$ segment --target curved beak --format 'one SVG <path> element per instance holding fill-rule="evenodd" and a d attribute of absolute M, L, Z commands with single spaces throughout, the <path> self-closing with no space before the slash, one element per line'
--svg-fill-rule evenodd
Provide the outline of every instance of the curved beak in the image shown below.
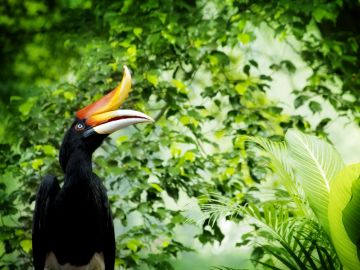
<path fill-rule="evenodd" d="M 83 136 L 87 137 L 93 134 L 109 134 L 130 125 L 146 122 L 155 122 L 150 116 L 140 112 L 132 110 L 117 110 L 126 99 L 131 89 L 131 75 L 129 69 L 124 65 L 124 74 L 121 83 L 116 88 L 106 95 L 95 102 L 76 112 L 77 118 L 84 119 L 89 128 L 83 132 Z"/>

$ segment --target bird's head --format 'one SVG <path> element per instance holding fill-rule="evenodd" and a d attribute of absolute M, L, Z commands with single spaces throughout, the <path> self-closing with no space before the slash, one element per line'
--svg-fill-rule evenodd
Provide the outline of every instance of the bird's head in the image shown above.
<path fill-rule="evenodd" d="M 124 110 L 118 109 L 128 96 L 131 88 L 131 75 L 129 69 L 124 65 L 124 73 L 121 83 L 113 90 L 95 102 L 87 106 L 76 112 L 76 118 L 70 128 L 65 135 L 60 150 L 60 164 L 65 172 L 66 165 L 71 153 L 77 150 L 84 151 L 91 155 L 101 144 L 108 135 L 116 131 L 131 125 L 141 123 L 154 121 L 151 117 L 143 113 L 137 111 L 124 109 Z"/>

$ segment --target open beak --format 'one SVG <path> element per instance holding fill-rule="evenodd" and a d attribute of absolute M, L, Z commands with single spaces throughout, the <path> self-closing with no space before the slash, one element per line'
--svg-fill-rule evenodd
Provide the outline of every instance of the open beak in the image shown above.
<path fill-rule="evenodd" d="M 77 118 L 85 120 L 86 124 L 90 127 L 84 131 L 83 136 L 88 137 L 93 134 L 110 134 L 118 130 L 133 124 L 148 122 L 155 122 L 150 116 L 140 112 L 132 110 L 117 110 L 127 97 L 131 88 L 131 75 L 129 69 L 124 65 L 124 74 L 121 83 L 116 88 L 106 95 L 95 102 L 76 112 Z"/>

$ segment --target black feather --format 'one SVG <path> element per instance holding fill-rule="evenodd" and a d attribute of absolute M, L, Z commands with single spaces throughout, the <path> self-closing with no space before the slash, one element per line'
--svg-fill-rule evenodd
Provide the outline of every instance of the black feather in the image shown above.
<path fill-rule="evenodd" d="M 102 142 L 106 136 L 97 134 L 87 138 L 82 137 L 82 132 L 76 131 L 75 126 L 80 120 L 75 121 L 65 136 L 61 147 L 59 161 L 65 173 L 64 186 L 60 188 L 55 177 L 47 176 L 41 184 L 37 195 L 33 226 L 33 254 L 35 270 L 43 270 L 46 257 L 52 251 L 61 265 L 68 263 L 77 266 L 87 265 L 96 252 L 104 255 L 105 270 L 114 270 L 115 250 L 115 241 L 113 224 L 110 207 L 105 188 L 100 180 L 92 171 L 92 154 Z"/>

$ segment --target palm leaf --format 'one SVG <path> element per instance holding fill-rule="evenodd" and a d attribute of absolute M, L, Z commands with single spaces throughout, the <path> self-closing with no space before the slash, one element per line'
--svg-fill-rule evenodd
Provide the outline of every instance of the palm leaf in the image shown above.
<path fill-rule="evenodd" d="M 285 188 L 303 215 L 310 215 L 308 208 L 304 199 L 304 192 L 301 186 L 296 180 L 292 169 L 289 163 L 289 155 L 286 143 L 284 142 L 275 142 L 265 138 L 257 137 L 248 137 L 248 141 L 253 143 L 263 151 L 269 156 L 271 162 L 269 165 L 275 174 L 278 176 L 281 183 Z"/>
<path fill-rule="evenodd" d="M 304 254 L 304 259 L 303 263 L 306 265 L 308 263 L 310 264 L 310 268 L 313 269 L 318 269 L 316 265 L 317 264 L 312 254 L 312 253 L 316 246 L 316 242 L 315 240 L 305 241 L 301 241 L 298 237 L 294 236 L 294 238 L 301 250 L 301 253 Z M 310 242 L 310 246 L 307 245 L 307 242 Z"/>
<path fill-rule="evenodd" d="M 247 270 L 245 269 L 235 268 L 223 266 L 214 266 L 210 268 L 212 269 L 210 270 Z"/>
<path fill-rule="evenodd" d="M 310 205 L 322 225 L 327 232 L 329 232 L 328 211 L 329 196 L 331 183 L 334 178 L 344 166 L 344 164 L 338 152 L 329 144 L 319 139 L 314 136 L 306 135 L 298 131 L 290 130 L 286 134 L 285 139 L 288 145 L 289 155 L 291 163 L 291 166 L 294 170 L 296 178 L 300 181 Z"/>
<path fill-rule="evenodd" d="M 244 213 L 244 208 L 240 205 L 238 201 L 227 198 L 215 193 L 211 193 L 211 194 L 199 197 L 200 201 L 206 201 L 206 203 L 200 203 L 200 208 L 204 214 L 199 218 L 197 223 L 201 223 L 208 218 L 209 221 L 209 225 L 214 226 L 217 220 L 223 217 L 229 216 L 232 217 L 236 217 Z"/>
<path fill-rule="evenodd" d="M 265 246 L 264 248 L 266 251 L 277 259 L 289 269 L 295 270 L 300 269 L 296 266 L 302 267 L 300 266 L 303 266 L 301 261 L 299 259 L 296 263 L 298 264 L 294 264 L 294 262 L 290 259 L 293 258 L 293 255 L 297 258 L 295 254 L 294 255 L 293 253 L 291 257 L 283 256 L 283 255 L 276 252 L 275 252 L 273 247 L 269 247 Z"/>
<path fill-rule="evenodd" d="M 277 267 L 261 261 L 255 261 L 255 262 L 264 266 L 265 267 L 270 268 L 268 269 L 279 270 L 284 270 Z"/>
<path fill-rule="evenodd" d="M 327 250 L 323 247 L 316 246 L 317 255 L 318 255 L 320 261 L 321 267 L 320 269 L 325 270 L 329 269 L 330 270 L 335 270 L 335 264 L 332 263 L 333 260 L 331 256 Z M 342 269 L 341 265 L 338 266 L 339 270 Z"/>
<path fill-rule="evenodd" d="M 252 204 L 245 208 L 245 214 L 252 218 L 261 229 L 271 234 L 280 245 L 281 249 L 275 248 L 275 246 L 270 247 L 265 244 L 260 245 L 270 254 L 276 258 L 289 269 L 321 269 L 319 260 L 316 256 L 315 248 L 326 246 L 328 252 L 334 251 L 326 239 L 321 238 L 321 228 L 315 223 L 313 221 L 301 218 L 291 217 L 289 215 L 288 209 L 284 206 L 280 206 L 273 202 L 267 202 L 262 205 L 262 212 L 257 205 Z M 336 257 L 328 262 L 337 265 Z M 331 256 L 329 252 L 329 257 Z"/>
<path fill-rule="evenodd" d="M 298 192 L 294 177 L 291 169 L 286 161 L 287 159 L 287 147 L 285 142 L 275 142 L 265 138 L 257 137 L 248 137 L 248 141 L 256 144 L 262 150 L 266 152 L 269 156 L 271 160 L 271 166 L 274 171 L 279 177 L 281 182 L 290 194 L 297 194 Z"/>
<path fill-rule="evenodd" d="M 321 264 L 321 268 L 325 270 L 327 269 L 327 265 L 324 257 L 321 251 L 321 247 L 316 246 L 316 248 L 315 246 L 319 259 Z"/>
<path fill-rule="evenodd" d="M 326 238 L 321 238 L 323 234 L 322 229 L 313 221 L 305 218 L 292 217 L 291 208 L 286 204 L 275 201 L 269 201 L 257 204 L 249 204 L 245 207 L 235 201 L 217 194 L 212 194 L 206 200 L 205 204 L 200 205 L 202 210 L 206 215 L 206 219 L 209 219 L 211 224 L 221 217 L 241 215 L 247 217 L 250 222 L 257 225 L 260 229 L 258 236 L 254 236 L 254 243 L 260 244 L 268 254 L 277 259 L 282 266 L 291 269 L 321 269 L 321 261 L 318 259 L 316 249 L 325 250 L 327 263 L 338 266 L 337 257 L 332 257 L 331 252 L 334 254 L 332 247 Z M 273 269 L 277 269 L 275 265 Z M 266 232 L 266 234 L 259 233 Z"/>

